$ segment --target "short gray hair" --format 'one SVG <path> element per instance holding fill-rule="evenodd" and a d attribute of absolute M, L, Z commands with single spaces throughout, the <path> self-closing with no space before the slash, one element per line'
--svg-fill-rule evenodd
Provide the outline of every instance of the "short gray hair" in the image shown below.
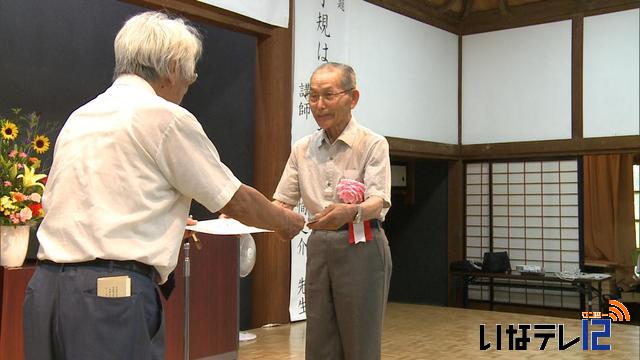
<path fill-rule="evenodd" d="M 355 72 L 351 66 L 345 64 L 334 62 L 328 62 L 320 65 L 313 71 L 312 78 L 319 70 L 339 70 L 341 74 L 341 86 L 345 89 L 352 89 L 357 87 L 356 76 Z"/>
<path fill-rule="evenodd" d="M 114 79 L 125 74 L 135 74 L 149 81 L 165 78 L 169 76 L 172 63 L 176 63 L 176 71 L 183 80 L 195 80 L 195 66 L 202 53 L 202 45 L 201 36 L 197 29 L 190 25 L 182 18 L 170 18 L 166 13 L 150 11 L 136 15 L 129 19 L 118 33 L 114 42 L 115 60 Z"/>

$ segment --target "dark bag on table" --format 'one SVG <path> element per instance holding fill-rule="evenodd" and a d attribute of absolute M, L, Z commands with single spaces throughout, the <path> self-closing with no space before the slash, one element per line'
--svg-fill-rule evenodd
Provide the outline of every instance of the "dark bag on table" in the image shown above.
<path fill-rule="evenodd" d="M 507 251 L 503 252 L 488 252 L 484 253 L 482 270 L 486 272 L 496 273 L 510 271 L 511 269 L 509 257 Z"/>

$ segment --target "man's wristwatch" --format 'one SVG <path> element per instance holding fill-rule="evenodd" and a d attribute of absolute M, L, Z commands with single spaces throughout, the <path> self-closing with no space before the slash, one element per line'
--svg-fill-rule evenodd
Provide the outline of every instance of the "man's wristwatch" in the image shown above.
<path fill-rule="evenodd" d="M 361 206 L 357 205 L 356 208 L 356 214 L 354 218 L 353 223 L 362 223 L 362 210 Z"/>

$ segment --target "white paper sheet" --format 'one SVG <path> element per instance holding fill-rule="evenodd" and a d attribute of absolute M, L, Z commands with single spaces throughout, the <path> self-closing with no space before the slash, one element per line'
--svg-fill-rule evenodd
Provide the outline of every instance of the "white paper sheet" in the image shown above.
<path fill-rule="evenodd" d="M 273 232 L 270 230 L 263 229 L 245 225 L 234 219 L 213 219 L 211 220 L 198 221 L 198 223 L 194 225 L 186 226 L 186 230 L 191 230 L 196 232 L 220 235 L 235 235 L 255 233 L 266 232 Z"/>

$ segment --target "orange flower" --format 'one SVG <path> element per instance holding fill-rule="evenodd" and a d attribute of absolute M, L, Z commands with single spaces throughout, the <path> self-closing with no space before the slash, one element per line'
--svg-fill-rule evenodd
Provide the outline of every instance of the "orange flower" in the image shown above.
<path fill-rule="evenodd" d="M 11 195 L 14 201 L 19 202 L 25 201 L 27 198 L 27 196 L 19 192 L 11 192 Z"/>

